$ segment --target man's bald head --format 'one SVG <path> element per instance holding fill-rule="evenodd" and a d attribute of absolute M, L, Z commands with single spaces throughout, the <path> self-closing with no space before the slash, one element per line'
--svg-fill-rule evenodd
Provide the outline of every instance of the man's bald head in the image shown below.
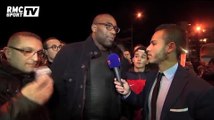
<path fill-rule="evenodd" d="M 9 39 L 9 42 L 8 40 L 7 46 L 15 46 L 20 43 L 20 37 L 24 36 L 25 37 L 33 37 L 41 41 L 42 41 L 41 38 L 42 37 L 40 37 L 34 33 L 30 32 L 17 32 L 13 34 Z"/>
<path fill-rule="evenodd" d="M 98 23 L 102 21 L 103 22 L 110 20 L 109 19 L 113 20 L 112 19 L 116 22 L 113 16 L 107 13 L 103 13 L 105 14 L 100 14 L 95 17 L 93 21 L 93 24 Z"/>

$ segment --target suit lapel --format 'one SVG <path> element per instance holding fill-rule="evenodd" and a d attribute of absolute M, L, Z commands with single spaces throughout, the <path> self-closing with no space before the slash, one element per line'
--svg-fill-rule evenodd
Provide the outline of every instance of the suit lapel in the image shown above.
<path fill-rule="evenodd" d="M 145 90 L 149 92 L 146 92 L 146 96 L 145 99 L 146 101 L 144 105 L 145 110 L 145 114 L 148 115 L 149 111 L 148 107 L 149 105 L 149 101 L 148 103 L 149 99 L 149 96 L 151 89 L 156 77 L 157 73 L 158 72 L 150 72 L 149 75 L 147 73 L 148 77 L 147 75 L 146 85 L 144 89 Z"/>
<path fill-rule="evenodd" d="M 167 95 L 163 106 L 161 116 L 161 120 L 164 120 L 166 116 L 166 115 L 169 111 L 172 105 L 179 99 L 179 95 L 183 92 L 183 89 L 188 82 L 189 81 L 185 78 L 189 75 L 185 73 L 187 72 L 183 72 L 185 71 L 184 68 L 183 68 L 179 65 L 174 77 L 173 81 L 172 82 Z"/>

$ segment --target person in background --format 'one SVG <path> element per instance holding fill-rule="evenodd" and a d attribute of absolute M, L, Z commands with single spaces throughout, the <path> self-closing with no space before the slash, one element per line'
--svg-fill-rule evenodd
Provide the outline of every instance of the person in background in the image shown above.
<path fill-rule="evenodd" d="M 115 77 L 113 70 L 108 67 L 107 60 L 109 54 L 114 52 L 116 48 L 115 42 L 115 38 L 117 34 L 120 30 L 115 19 L 112 15 L 104 13 L 106 14 L 100 14 L 95 17 L 91 25 L 91 29 L 92 33 L 85 41 L 76 43 L 68 44 L 61 49 L 56 56 L 54 61 L 51 66 L 52 74 L 53 78 L 55 82 L 55 90 L 52 101 L 54 108 L 52 108 L 52 115 L 53 119 L 58 120 L 118 120 L 121 114 L 120 110 L 121 102 L 120 96 L 115 90 L 113 78 Z M 121 73 L 122 71 L 123 65 L 122 63 L 121 68 Z"/>
<path fill-rule="evenodd" d="M 136 46 L 135 44 L 133 51 L 134 51 L 140 47 L 145 47 L 141 44 L 137 44 Z"/>
<path fill-rule="evenodd" d="M 214 58 L 211 58 L 211 59 L 207 65 L 203 67 L 201 71 L 202 73 L 201 74 L 201 78 L 205 79 L 205 80 L 214 86 Z"/>
<path fill-rule="evenodd" d="M 147 71 L 154 71 L 158 70 L 158 65 L 155 63 L 149 63 L 145 66 L 147 66 Z M 140 48 L 144 47 L 143 48 L 145 47 L 141 44 L 139 43 L 134 46 L 134 50 L 132 51 L 134 51 L 139 48 Z M 133 55 L 132 54 L 132 56 L 133 56 Z"/>
<path fill-rule="evenodd" d="M 129 50 L 125 50 L 124 52 L 123 50 L 123 57 L 128 60 L 129 63 L 132 64 L 131 55 L 130 51 Z"/>
<path fill-rule="evenodd" d="M 53 90 L 53 80 L 48 74 L 40 73 L 44 75 L 37 74 L 37 77 L 34 73 L 35 69 L 39 67 L 40 60 L 44 56 L 42 44 L 41 39 L 38 35 L 30 32 L 17 32 L 12 35 L 9 39 L 7 45 L 1 53 L 0 68 L 0 119 L 3 120 L 50 120 L 49 115 L 47 110 L 44 106 L 52 94 Z"/>
<path fill-rule="evenodd" d="M 214 43 L 206 43 L 208 44 L 204 44 L 200 49 L 200 64 L 197 68 L 199 77 L 200 77 L 204 79 L 213 85 L 214 85 L 214 73 L 213 68 L 214 70 L 212 63 L 213 63 L 214 55 Z"/>
<path fill-rule="evenodd" d="M 126 74 L 125 78 L 129 85 L 132 91 L 136 94 L 140 94 L 144 88 L 146 81 L 146 65 L 148 64 L 148 60 L 147 56 L 146 47 L 142 46 L 139 46 L 133 53 L 133 59 L 132 57 L 133 66 Z M 125 116 L 130 120 L 141 120 L 142 118 L 142 108 L 139 106 L 135 106 L 131 105 L 128 103 L 124 102 L 123 105 L 124 105 L 124 109 L 123 111 L 125 112 L 124 115 Z"/>
<path fill-rule="evenodd" d="M 182 52 L 181 49 L 186 47 L 186 36 L 185 31 L 178 26 L 174 24 L 163 24 L 156 28 L 156 30 L 151 39 L 150 44 L 147 48 L 148 57 L 150 63 L 157 63 L 159 67 L 158 71 L 147 75 L 147 81 L 143 92 L 139 95 L 134 94 L 134 92 L 131 92 L 130 88 L 127 82 L 123 79 L 123 87 L 119 82 L 115 81 L 115 86 L 117 91 L 123 95 L 128 102 L 135 104 L 142 105 L 144 113 L 143 117 L 147 120 L 210 120 L 214 120 L 214 87 L 208 83 L 204 80 L 199 78 L 198 76 L 191 73 L 179 64 L 179 57 Z"/>
<path fill-rule="evenodd" d="M 58 39 L 54 37 L 50 37 L 46 39 L 43 43 L 44 52 L 45 52 L 47 59 L 47 64 L 49 67 L 52 63 L 56 55 L 62 47 L 63 45 L 63 43 Z"/>

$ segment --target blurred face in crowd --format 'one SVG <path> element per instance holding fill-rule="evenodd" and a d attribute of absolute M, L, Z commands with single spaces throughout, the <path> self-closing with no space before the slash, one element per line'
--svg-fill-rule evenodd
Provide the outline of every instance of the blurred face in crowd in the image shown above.
<path fill-rule="evenodd" d="M 117 24 L 114 18 L 110 15 L 106 14 L 104 14 L 97 16 L 94 20 L 91 28 L 92 30 L 92 36 L 94 40 L 96 45 L 97 45 L 99 49 L 104 50 L 105 50 L 113 45 L 113 43 L 115 39 L 116 35 L 119 31 L 119 27 L 118 29 Z"/>
<path fill-rule="evenodd" d="M 134 69 L 136 72 L 140 72 L 137 70 L 143 70 L 144 71 L 146 63 L 147 65 L 148 63 L 147 55 L 145 50 L 138 50 L 134 53 L 134 57 L 132 59 L 134 65 Z"/>
<path fill-rule="evenodd" d="M 131 59 L 131 55 L 129 51 L 125 51 L 124 50 L 123 55 L 126 59 Z"/>
<path fill-rule="evenodd" d="M 39 61 L 42 56 L 43 58 L 43 49 L 42 42 L 38 39 L 34 37 L 28 36 L 20 36 L 17 38 L 17 42 L 13 44 L 8 44 L 8 45 L 5 49 L 5 53 L 7 60 L 11 66 L 15 67 L 16 68 L 21 71 L 26 73 L 33 72 L 34 68 L 37 67 Z"/>
<path fill-rule="evenodd" d="M 147 48 L 148 58 L 150 63 L 156 63 L 158 64 L 166 60 L 167 58 L 167 49 L 165 44 L 164 35 L 164 31 L 162 30 L 155 32 L 151 39 L 150 44 Z"/>
<path fill-rule="evenodd" d="M 57 39 L 50 39 L 46 42 L 47 48 L 45 50 L 45 55 L 46 53 L 49 62 L 53 62 L 53 60 L 58 52 L 61 48 L 62 46 L 61 42 Z"/>
<path fill-rule="evenodd" d="M 200 57 L 200 62 L 201 64 L 207 66 L 205 65 L 209 65 L 208 64 L 213 57 L 214 59 L 214 43 L 206 43 L 208 44 L 204 44 L 200 49 L 200 55 L 199 53 Z"/>

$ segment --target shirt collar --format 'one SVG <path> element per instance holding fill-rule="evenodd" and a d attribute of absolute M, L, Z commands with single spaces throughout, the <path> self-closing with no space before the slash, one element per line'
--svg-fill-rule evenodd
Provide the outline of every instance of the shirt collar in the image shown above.
<path fill-rule="evenodd" d="M 177 63 L 171 67 L 163 72 L 165 77 L 169 80 L 172 80 L 174 77 L 176 71 L 178 67 L 178 63 Z"/>

